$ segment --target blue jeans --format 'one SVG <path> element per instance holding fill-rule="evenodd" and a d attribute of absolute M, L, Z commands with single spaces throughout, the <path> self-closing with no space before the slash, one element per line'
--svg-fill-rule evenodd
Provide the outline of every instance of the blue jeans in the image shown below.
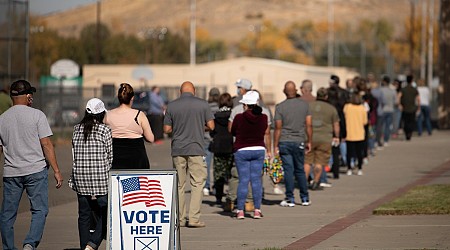
<path fill-rule="evenodd" d="M 265 154 L 265 150 L 241 150 L 234 153 L 235 162 L 239 177 L 239 181 L 237 195 L 237 206 L 239 210 L 244 210 L 246 198 L 247 196 L 249 183 L 250 181 L 253 193 L 253 198 L 254 206 L 257 210 L 261 208 L 262 196 L 262 174 Z"/>
<path fill-rule="evenodd" d="M 300 189 L 300 197 L 302 201 L 309 200 L 309 196 L 308 192 L 307 181 L 305 174 L 304 167 L 304 143 L 292 142 L 279 142 L 279 152 L 283 167 L 284 173 L 284 178 L 286 191 L 285 194 L 287 200 L 294 202 L 294 189 L 295 187 L 294 176 L 297 181 Z"/>
<path fill-rule="evenodd" d="M 430 114 L 430 107 L 428 106 L 421 106 L 421 110 L 417 120 L 417 129 L 419 137 L 422 133 L 423 129 L 423 123 L 425 123 L 425 126 L 428 133 L 430 135 L 432 134 L 432 130 Z"/>
<path fill-rule="evenodd" d="M 205 146 L 205 151 L 206 155 L 205 158 L 207 169 L 207 176 L 204 188 L 210 189 L 211 186 L 210 185 L 211 173 L 210 175 L 211 165 L 212 159 L 214 154 L 210 151 L 208 150 L 209 144 L 208 142 Z"/>
<path fill-rule="evenodd" d="M 107 214 L 107 207 L 108 203 L 107 199 L 107 195 L 96 196 L 96 199 L 92 199 L 90 195 L 78 195 L 78 227 L 80 244 L 80 248 L 84 249 L 88 244 L 95 249 L 97 249 L 105 236 L 106 236 Z M 90 234 L 91 225 L 93 224 L 91 220 L 93 219 L 92 215 L 94 215 L 96 225 L 94 233 Z"/>
<path fill-rule="evenodd" d="M 384 126 L 383 135 L 384 133 L 384 143 L 386 143 L 389 141 L 391 133 L 391 127 L 393 123 L 393 113 L 391 112 L 384 112 L 383 116 Z"/>
<path fill-rule="evenodd" d="M 394 108 L 393 119 L 393 133 L 398 133 L 398 130 L 400 126 L 401 118 L 402 114 L 401 110 L 397 107 Z"/>
<path fill-rule="evenodd" d="M 20 201 L 24 190 L 25 190 L 29 199 L 31 207 L 31 222 L 29 231 L 22 245 L 29 244 L 35 248 L 39 245 L 41 239 L 44 231 L 44 227 L 49 209 L 48 208 L 48 169 L 46 168 L 40 172 L 24 176 L 14 177 L 3 177 L 3 182 L 4 186 L 3 193 L 3 200 L 0 219 L 1 227 L 1 233 L 4 250 L 10 250 L 17 249 L 14 245 L 14 226 Z"/>

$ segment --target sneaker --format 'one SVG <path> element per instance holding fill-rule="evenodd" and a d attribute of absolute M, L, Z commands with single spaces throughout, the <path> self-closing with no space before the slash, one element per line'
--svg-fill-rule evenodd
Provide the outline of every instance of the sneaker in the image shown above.
<path fill-rule="evenodd" d="M 33 250 L 34 249 L 32 245 L 28 244 L 26 244 L 23 246 L 23 250 Z"/>
<path fill-rule="evenodd" d="M 353 174 L 352 170 L 350 169 L 348 170 L 347 171 L 347 175 L 350 176 Z"/>
<path fill-rule="evenodd" d="M 321 184 L 320 182 L 320 187 L 328 188 L 332 187 L 332 184 L 328 183 L 326 183 L 322 182 Z"/>
<path fill-rule="evenodd" d="M 310 199 L 303 199 L 301 205 L 304 206 L 308 206 L 312 203 L 308 200 Z"/>
<path fill-rule="evenodd" d="M 203 195 L 205 196 L 209 196 L 210 194 L 210 192 L 208 188 L 203 188 Z"/>
<path fill-rule="evenodd" d="M 287 200 L 283 200 L 280 204 L 280 206 L 285 207 L 295 207 L 295 203 L 293 201 Z"/>
<path fill-rule="evenodd" d="M 357 174 L 358 176 L 362 176 L 363 174 L 362 170 L 358 170 Z"/>
<path fill-rule="evenodd" d="M 245 218 L 245 215 L 243 210 L 237 210 L 236 214 L 236 218 L 239 220 L 241 220 Z"/>
<path fill-rule="evenodd" d="M 259 219 L 263 217 L 263 216 L 260 209 L 255 209 L 254 212 L 253 218 L 255 219 Z"/>
<path fill-rule="evenodd" d="M 384 144 L 384 147 L 389 147 L 389 145 L 386 141 Z"/>
<path fill-rule="evenodd" d="M 285 193 L 283 191 L 280 187 L 276 186 L 275 185 L 273 192 L 273 193 L 278 195 L 283 194 Z"/>

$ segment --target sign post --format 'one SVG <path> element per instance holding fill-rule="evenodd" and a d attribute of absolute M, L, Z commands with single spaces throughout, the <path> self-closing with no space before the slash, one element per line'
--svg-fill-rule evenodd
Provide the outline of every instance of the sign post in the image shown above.
<path fill-rule="evenodd" d="M 107 249 L 114 250 L 165 250 L 180 249 L 180 241 L 178 215 L 178 202 L 177 183 L 178 183 L 176 171 L 172 170 L 165 171 L 153 170 L 144 170 L 122 171 L 110 171 L 109 184 Z"/>

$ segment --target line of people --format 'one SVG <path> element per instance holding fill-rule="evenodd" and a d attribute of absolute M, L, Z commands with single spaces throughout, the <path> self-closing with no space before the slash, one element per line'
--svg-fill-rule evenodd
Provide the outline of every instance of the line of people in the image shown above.
<path fill-rule="evenodd" d="M 279 204 L 284 207 L 293 207 L 297 204 L 309 206 L 311 202 L 308 189 L 319 190 L 329 185 L 324 167 L 330 163 L 333 178 L 338 180 L 341 164 L 347 165 L 347 175 L 352 175 L 357 164 L 357 175 L 363 175 L 362 166 L 375 149 L 388 145 L 391 134 L 396 135 L 398 128 L 398 110 L 402 112 L 401 118 L 406 139 L 410 141 L 417 117 L 429 119 L 429 94 L 426 87 L 413 88 L 413 77 L 408 75 L 405 87 L 393 90 L 388 77 L 383 77 L 380 88 L 372 75 L 365 79 L 357 77 L 347 82 L 347 90 L 339 86 L 340 78 L 333 74 L 329 79 L 330 87 L 318 89 L 314 98 L 311 80 L 304 80 L 301 85 L 301 96 L 294 81 L 287 81 L 283 89 L 286 99 L 276 105 L 274 117 L 262 101 L 259 93 L 252 89 L 252 82 L 246 79 L 240 79 L 236 82 L 237 94 L 233 99 L 229 93 L 221 93 L 216 89 L 211 89 L 209 101 L 196 97 L 194 84 L 187 81 L 180 86 L 180 97 L 167 105 L 163 121 L 163 132 L 172 136 L 171 151 L 173 165 L 178 174 L 179 214 L 180 226 L 204 227 L 205 223 L 200 220 L 203 196 L 211 191 L 208 153 L 213 157 L 213 185 L 217 204 L 234 213 L 238 219 L 244 219 L 247 212 L 253 211 L 252 218 L 259 219 L 263 217 L 261 207 L 263 196 L 262 180 L 264 160 L 278 154 L 283 162 L 285 191 L 285 197 Z M 130 84 L 122 83 L 118 91 L 119 107 L 107 112 L 101 99 L 93 98 L 87 102 L 84 117 L 80 123 L 74 126 L 72 143 L 74 160 L 69 185 L 77 194 L 78 200 L 80 248 L 89 250 L 97 249 L 106 233 L 107 179 L 109 170 L 130 167 L 134 169 L 150 169 L 150 163 L 146 154 L 144 141 L 153 142 L 155 137 L 147 117 L 141 111 L 131 108 L 135 94 Z M 3 203 L 0 217 L 3 249 L 14 249 L 14 225 L 21 195 L 26 190 L 33 210 L 30 231 L 23 243 L 23 249 L 34 249 L 39 245 L 48 211 L 47 169 L 52 167 L 57 189 L 62 186 L 63 178 L 59 169 L 50 137 L 52 133 L 44 113 L 31 107 L 35 90 L 28 81 L 19 80 L 12 83 L 9 93 L 14 105 L 0 116 L 0 145 L 5 157 L 3 188 Z M 190 206 L 187 214 L 185 190 L 189 178 L 191 188 Z M 294 186 L 298 182 L 300 203 L 295 203 Z M 432 130 L 428 119 L 425 123 L 427 131 L 431 136 Z M 418 125 L 418 134 L 422 134 L 422 127 Z M 228 182 L 228 193 L 223 189 Z M 270 131 L 273 127 L 273 142 Z M 92 225 L 96 230 L 91 234 Z"/>

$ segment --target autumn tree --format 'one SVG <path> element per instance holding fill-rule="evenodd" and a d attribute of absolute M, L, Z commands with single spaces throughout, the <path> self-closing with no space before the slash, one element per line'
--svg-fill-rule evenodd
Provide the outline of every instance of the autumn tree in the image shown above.
<path fill-rule="evenodd" d="M 439 43 L 440 47 L 439 68 L 439 74 L 441 86 L 440 100 L 439 107 L 439 128 L 450 129 L 450 60 L 449 62 L 450 54 L 450 0 L 441 0 L 440 21 L 440 26 Z"/>

